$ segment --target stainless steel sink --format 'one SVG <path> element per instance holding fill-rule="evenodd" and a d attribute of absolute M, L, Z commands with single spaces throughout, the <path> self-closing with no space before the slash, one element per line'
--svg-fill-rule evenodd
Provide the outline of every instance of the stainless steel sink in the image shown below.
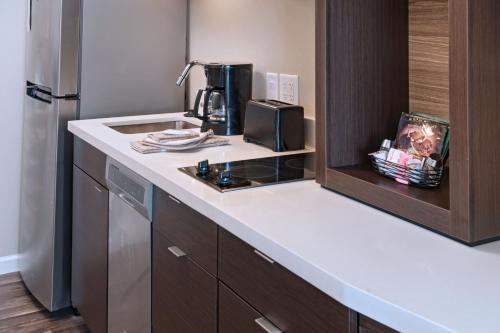
<path fill-rule="evenodd" d="M 110 128 L 123 134 L 132 134 L 149 133 L 160 132 L 169 129 L 191 129 L 201 127 L 185 121 L 165 121 L 163 122 L 141 123 L 137 124 L 119 125 L 106 125 Z"/>

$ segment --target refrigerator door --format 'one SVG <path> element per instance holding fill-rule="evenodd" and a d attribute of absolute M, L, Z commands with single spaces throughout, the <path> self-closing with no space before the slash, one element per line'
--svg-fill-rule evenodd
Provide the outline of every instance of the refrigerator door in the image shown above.
<path fill-rule="evenodd" d="M 79 118 L 83 119 L 169 112 L 184 112 L 185 89 L 176 86 L 177 73 L 184 68 L 186 60 L 187 10 L 187 0 L 85 0 L 82 7 L 81 50 L 81 77 Z"/>
<path fill-rule="evenodd" d="M 77 95 L 78 81 L 79 30 L 80 0 L 28 0 L 28 17 L 26 43 L 26 80 L 30 83 L 46 87 L 55 96 Z"/>
<path fill-rule="evenodd" d="M 20 270 L 24 281 L 30 291 L 47 309 L 54 311 L 70 305 L 69 294 L 71 246 L 71 158 L 72 138 L 66 129 L 67 121 L 73 119 L 76 112 L 76 101 L 72 100 L 55 99 L 38 91 L 35 97 L 26 94 L 25 98 L 24 121 L 20 224 Z"/>

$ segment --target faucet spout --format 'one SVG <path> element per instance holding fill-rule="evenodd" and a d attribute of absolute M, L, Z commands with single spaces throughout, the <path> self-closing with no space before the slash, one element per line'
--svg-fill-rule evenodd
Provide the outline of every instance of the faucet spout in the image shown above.
<path fill-rule="evenodd" d="M 202 66 L 206 65 L 204 63 L 197 60 L 195 60 L 188 63 L 176 82 L 177 86 L 182 86 L 184 83 L 191 70 L 194 66 Z"/>

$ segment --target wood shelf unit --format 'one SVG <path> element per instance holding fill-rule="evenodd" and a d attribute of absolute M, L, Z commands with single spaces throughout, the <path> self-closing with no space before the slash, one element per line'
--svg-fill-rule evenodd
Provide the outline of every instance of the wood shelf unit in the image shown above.
<path fill-rule="evenodd" d="M 500 97 L 500 65 L 500 24 L 500 2 L 496 0 L 317 0 L 316 73 L 316 85 L 318 182 L 325 187 L 444 234 L 467 244 L 473 245 L 500 238 L 500 153 Z M 405 186 L 379 175 L 370 169 L 368 154 L 376 150 L 384 138 L 394 138 L 401 113 L 410 111 L 427 113 L 450 120 L 451 135 L 449 167 L 440 188 L 431 190 Z"/>

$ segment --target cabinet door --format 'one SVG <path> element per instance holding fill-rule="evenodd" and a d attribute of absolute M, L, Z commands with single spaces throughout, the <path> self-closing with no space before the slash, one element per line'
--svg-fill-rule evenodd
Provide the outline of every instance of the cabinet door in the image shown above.
<path fill-rule="evenodd" d="M 153 230 L 153 281 L 152 290 L 153 332 L 160 333 L 215 333 L 217 329 L 217 280 L 188 257 L 174 247 L 174 244 L 157 231 Z"/>
<path fill-rule="evenodd" d="M 74 139 L 74 151 L 73 162 L 75 166 L 76 166 L 90 176 L 100 184 L 105 185 L 106 183 L 105 177 L 106 165 L 106 155 L 91 145 L 79 138 L 75 136 Z"/>
<path fill-rule="evenodd" d="M 219 333 L 232 333 L 236 332 L 241 333 L 264 333 L 263 329 L 255 321 L 263 317 L 254 309 L 222 283 L 219 283 Z"/>
<path fill-rule="evenodd" d="M 272 260 L 248 245 L 225 230 L 220 229 L 219 238 L 219 276 L 222 281 L 258 311 L 264 315 L 266 319 L 280 330 L 287 333 L 349 333 L 349 312 L 347 308 L 334 300 Z"/>
<path fill-rule="evenodd" d="M 74 170 L 73 205 L 73 230 L 72 259 L 72 304 L 81 314 L 90 330 L 94 333 L 107 332 L 107 303 L 108 227 L 108 191 L 81 170 L 75 166 Z"/>
<path fill-rule="evenodd" d="M 154 200 L 154 207 L 153 228 L 160 232 L 164 235 L 183 251 L 188 254 L 190 259 L 194 261 L 214 276 L 217 274 L 217 225 L 209 219 L 178 200 L 174 197 L 155 187 Z"/>

